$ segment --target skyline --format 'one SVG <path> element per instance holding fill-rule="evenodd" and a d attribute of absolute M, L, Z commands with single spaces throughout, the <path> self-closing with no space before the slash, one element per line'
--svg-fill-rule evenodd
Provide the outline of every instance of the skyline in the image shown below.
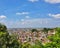
<path fill-rule="evenodd" d="M 36 28 L 49 27 L 60 27 L 60 0 L 0 0 L 0 23 L 6 24 L 5 25 L 9 28 Z"/>

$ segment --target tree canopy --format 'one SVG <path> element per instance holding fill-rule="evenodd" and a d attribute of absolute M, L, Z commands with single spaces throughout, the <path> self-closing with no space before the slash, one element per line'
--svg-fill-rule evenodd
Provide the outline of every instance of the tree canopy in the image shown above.
<path fill-rule="evenodd" d="M 3 24 L 0 23 L 0 32 L 7 32 L 7 27 Z"/>
<path fill-rule="evenodd" d="M 7 32 L 7 27 L 4 25 L 0 23 L 0 48 L 18 48 L 19 46 L 18 40 L 14 38 L 14 36 L 9 35 L 8 30 Z"/>

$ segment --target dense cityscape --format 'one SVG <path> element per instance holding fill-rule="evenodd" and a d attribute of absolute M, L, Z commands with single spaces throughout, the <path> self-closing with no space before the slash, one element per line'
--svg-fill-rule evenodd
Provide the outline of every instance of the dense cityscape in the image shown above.
<path fill-rule="evenodd" d="M 47 34 L 44 30 L 43 32 L 43 29 L 27 29 L 29 28 L 23 29 L 24 28 L 20 29 L 16 29 L 18 28 L 14 29 L 8 30 L 10 33 L 11 34 L 16 35 L 16 37 L 20 42 L 25 43 L 23 42 L 28 42 L 33 43 L 37 40 L 41 41 L 43 44 L 48 42 L 51 41 L 47 39 L 47 36 L 50 36 L 55 34 L 55 30 L 53 29 L 46 31 L 48 32 Z"/>
<path fill-rule="evenodd" d="M 56 27 L 58 28 L 46 28 L 40 29 L 42 28 L 38 28 L 34 29 L 36 28 L 33 29 L 29 28 L 30 29 L 26 28 L 24 28 L 20 29 L 22 28 L 16 29 L 18 28 L 11 29 L 7 29 L 7 27 L 5 25 L 1 24 L 0 25 L 0 48 L 60 48 L 60 28 Z"/>

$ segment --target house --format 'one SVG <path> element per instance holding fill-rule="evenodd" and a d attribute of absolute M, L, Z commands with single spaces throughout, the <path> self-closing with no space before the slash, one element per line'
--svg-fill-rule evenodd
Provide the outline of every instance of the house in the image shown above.
<path fill-rule="evenodd" d="M 48 36 L 54 35 L 56 32 L 54 29 L 53 30 L 49 30 L 48 32 Z"/>

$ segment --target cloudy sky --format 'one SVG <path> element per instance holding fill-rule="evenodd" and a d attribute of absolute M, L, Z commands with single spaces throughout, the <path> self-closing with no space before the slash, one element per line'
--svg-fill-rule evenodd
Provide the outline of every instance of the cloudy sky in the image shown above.
<path fill-rule="evenodd" d="M 48 27 L 60 27 L 60 0 L 0 0 L 0 23 L 6 24 L 5 25 L 9 28 L 35 28 Z"/>

